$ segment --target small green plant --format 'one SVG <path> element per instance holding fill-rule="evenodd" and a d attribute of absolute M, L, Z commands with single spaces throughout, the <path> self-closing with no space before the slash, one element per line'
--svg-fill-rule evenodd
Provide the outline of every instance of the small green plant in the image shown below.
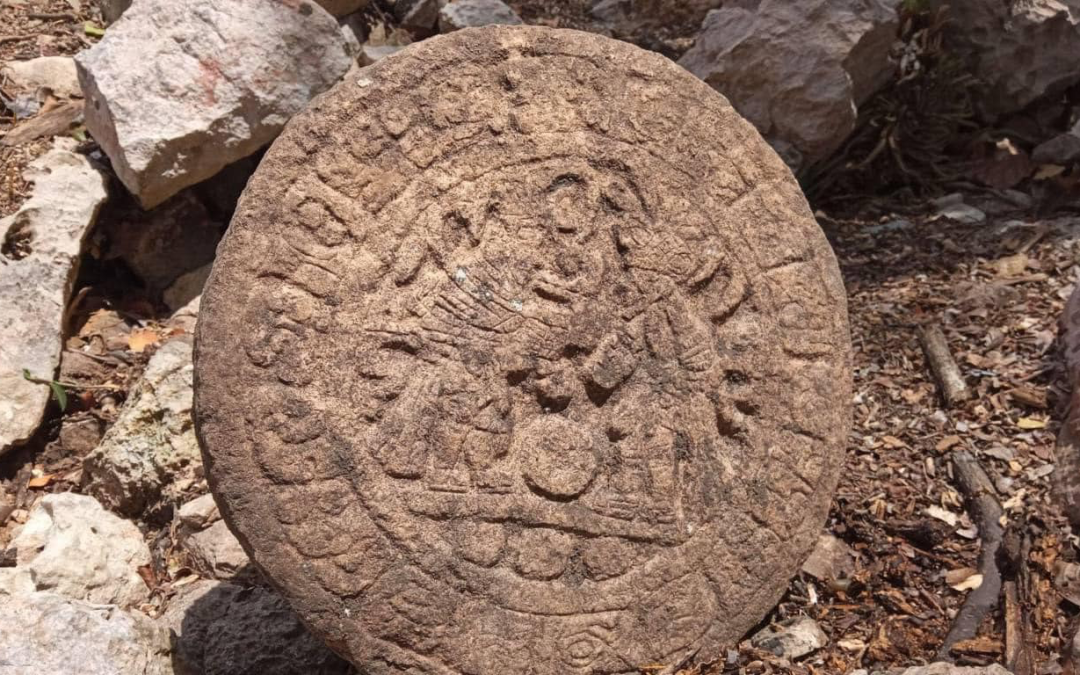
<path fill-rule="evenodd" d="M 61 412 L 65 411 L 67 406 L 68 400 L 67 392 L 63 384 L 54 380 L 35 377 L 31 374 L 29 370 L 23 369 L 23 376 L 26 380 L 36 384 L 40 384 L 49 386 L 55 399 L 59 405 Z"/>

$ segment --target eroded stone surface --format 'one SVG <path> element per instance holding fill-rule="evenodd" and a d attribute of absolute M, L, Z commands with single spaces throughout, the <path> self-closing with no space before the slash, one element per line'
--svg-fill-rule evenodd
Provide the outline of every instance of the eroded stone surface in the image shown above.
<path fill-rule="evenodd" d="M 845 300 L 835 260 L 786 166 L 722 97 L 663 57 L 599 36 L 541 28 L 487 27 L 424 41 L 351 77 L 300 115 L 268 153 L 244 195 L 203 295 L 196 352 L 196 426 L 221 512 L 258 564 L 318 635 L 368 673 L 509 673 L 624 672 L 696 653 L 699 660 L 716 658 L 769 610 L 817 539 L 837 476 L 848 424 L 850 391 Z"/>

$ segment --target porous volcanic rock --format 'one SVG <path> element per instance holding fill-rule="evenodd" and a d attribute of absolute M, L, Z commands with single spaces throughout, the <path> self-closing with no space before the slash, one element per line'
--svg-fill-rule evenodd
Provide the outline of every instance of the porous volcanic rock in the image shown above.
<path fill-rule="evenodd" d="M 720 95 L 664 57 L 596 35 L 534 27 L 488 26 L 423 41 L 350 77 L 299 115 L 269 151 L 243 195 L 204 292 L 196 346 L 196 428 L 220 512 L 251 555 L 316 634 L 366 672 L 508 673 L 625 672 L 640 664 L 715 659 L 771 608 L 818 538 L 838 475 L 850 419 L 849 340 L 844 292 L 834 257 L 786 165 Z"/>
<path fill-rule="evenodd" d="M 200 580 L 181 590 L 171 601 L 158 622 L 172 635 L 175 675 L 349 675 L 354 672 L 347 663 L 335 655 L 308 632 L 283 598 L 272 591 L 262 588 L 247 588 L 234 584 L 205 580 Z"/>
<path fill-rule="evenodd" d="M 794 169 L 799 170 L 825 158 L 837 149 L 855 128 L 858 107 L 887 82 L 896 65 L 889 59 L 898 24 L 897 3 L 890 0 L 764 0 L 725 3 L 723 8 L 709 12 L 694 46 L 678 62 L 718 90 L 771 142 Z"/>
<path fill-rule="evenodd" d="M 120 180 L 149 209 L 183 189 L 213 175 L 232 162 L 248 156 L 273 140 L 288 120 L 318 94 L 331 87 L 353 65 L 337 21 L 312 0 L 140 0 L 131 6 L 98 44 L 75 57 L 80 81 L 87 100 L 85 114 L 87 127 L 109 157 Z"/>

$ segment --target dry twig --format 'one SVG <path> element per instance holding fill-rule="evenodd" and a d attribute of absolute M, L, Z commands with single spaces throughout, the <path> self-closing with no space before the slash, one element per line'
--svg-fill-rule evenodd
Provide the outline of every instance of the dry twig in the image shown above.
<path fill-rule="evenodd" d="M 974 638 L 982 621 L 997 605 L 1002 587 L 1001 572 L 997 563 L 998 552 L 1002 545 L 1003 531 L 1000 520 L 1004 512 L 996 497 L 993 484 L 975 457 L 965 450 L 953 452 L 952 460 L 960 492 L 965 496 L 973 520 L 978 526 L 981 542 L 977 571 L 983 576 L 981 585 L 969 593 L 958 614 L 937 655 L 938 660 L 952 661 L 951 650 L 957 643 Z"/>
<path fill-rule="evenodd" d="M 963 376 L 950 351 L 946 337 L 939 326 L 934 325 L 920 327 L 919 332 L 920 341 L 931 369 L 937 381 L 946 406 L 952 407 L 971 398 L 971 393 L 964 380 Z"/>

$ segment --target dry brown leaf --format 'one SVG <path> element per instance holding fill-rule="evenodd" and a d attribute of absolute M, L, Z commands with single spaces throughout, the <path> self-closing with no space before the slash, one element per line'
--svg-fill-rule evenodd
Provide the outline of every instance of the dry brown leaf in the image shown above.
<path fill-rule="evenodd" d="M 1016 423 L 1019 428 L 1027 430 L 1044 429 L 1047 425 L 1046 421 L 1031 417 L 1020 417 Z"/>
<path fill-rule="evenodd" d="M 142 353 L 146 348 L 157 345 L 161 339 L 160 335 L 153 329 L 139 329 L 131 332 L 128 338 L 128 346 L 131 351 L 135 353 Z"/>
<path fill-rule="evenodd" d="M 962 442 L 961 436 L 956 435 L 952 435 L 946 437 L 939 441 L 935 447 L 937 451 L 941 452 L 945 451 Z"/>
<path fill-rule="evenodd" d="M 42 488 L 46 487 L 55 480 L 56 476 L 52 474 L 43 474 L 45 475 L 31 477 L 27 484 L 27 488 Z"/>

